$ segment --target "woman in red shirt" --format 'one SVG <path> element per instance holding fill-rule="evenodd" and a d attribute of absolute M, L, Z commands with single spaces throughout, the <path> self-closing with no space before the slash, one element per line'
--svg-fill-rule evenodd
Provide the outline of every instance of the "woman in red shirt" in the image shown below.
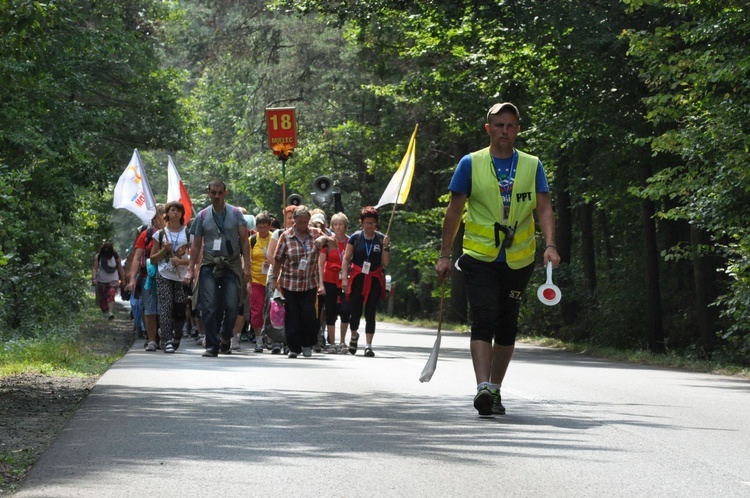
<path fill-rule="evenodd" d="M 346 343 L 346 337 L 350 315 L 350 307 L 342 289 L 342 261 L 345 253 L 349 238 L 346 234 L 348 226 L 348 219 L 344 213 L 337 213 L 332 216 L 330 224 L 337 247 L 333 250 L 325 247 L 321 250 L 321 256 L 318 260 L 320 281 L 318 293 L 325 297 L 325 313 L 329 344 L 327 352 L 333 354 L 345 354 L 349 352 Z M 339 315 L 341 319 L 340 332 L 340 344 L 336 348 L 335 337 L 335 323 Z"/>

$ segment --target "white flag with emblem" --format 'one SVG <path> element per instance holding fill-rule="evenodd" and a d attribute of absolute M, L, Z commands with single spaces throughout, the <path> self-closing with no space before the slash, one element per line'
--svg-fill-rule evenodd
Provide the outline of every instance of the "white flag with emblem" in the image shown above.
<path fill-rule="evenodd" d="M 151 222 L 156 213 L 156 205 L 155 200 L 137 150 L 135 149 L 131 160 L 126 169 L 120 177 L 114 191 L 113 207 L 129 210 L 139 217 L 143 222 L 147 224 Z"/>

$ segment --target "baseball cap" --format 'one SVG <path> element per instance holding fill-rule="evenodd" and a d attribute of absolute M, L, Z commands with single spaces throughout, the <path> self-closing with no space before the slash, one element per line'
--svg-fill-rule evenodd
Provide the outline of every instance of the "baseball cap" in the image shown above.
<path fill-rule="evenodd" d="M 317 222 L 325 226 L 326 222 L 326 220 L 325 215 L 324 215 L 320 213 L 316 213 L 314 214 L 313 214 L 310 220 L 311 223 Z"/>
<path fill-rule="evenodd" d="M 495 103 L 488 111 L 486 116 L 486 120 L 489 121 L 489 117 L 498 113 L 504 110 L 513 112 L 520 121 L 520 114 L 516 106 L 509 102 Z"/>

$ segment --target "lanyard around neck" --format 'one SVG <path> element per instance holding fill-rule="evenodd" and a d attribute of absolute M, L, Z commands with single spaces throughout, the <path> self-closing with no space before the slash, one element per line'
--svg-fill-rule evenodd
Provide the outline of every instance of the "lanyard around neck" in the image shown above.
<path fill-rule="evenodd" d="M 179 242 L 180 236 L 182 232 L 182 231 L 179 227 L 174 240 L 172 237 L 172 233 L 171 229 L 167 228 L 166 230 L 168 234 L 170 242 L 172 245 L 173 250 L 175 250 L 178 242 Z"/>
<path fill-rule="evenodd" d="M 509 184 L 514 178 L 514 173 L 517 168 L 518 158 L 518 154 L 514 149 L 513 155 L 511 161 L 511 165 L 509 169 L 508 178 Z M 497 167 L 495 161 L 495 157 L 490 154 L 492 169 L 494 176 L 495 176 L 499 187 L 500 179 L 498 174 Z"/>
<path fill-rule="evenodd" d="M 299 238 L 299 234 L 296 227 L 294 229 L 295 237 L 297 240 L 303 247 L 306 254 L 309 252 L 308 249 L 307 242 L 308 238 L 309 237 L 305 236 L 304 241 Z"/>
<path fill-rule="evenodd" d="M 222 209 L 221 217 L 220 221 L 216 212 L 212 206 L 211 210 L 213 219 L 219 231 L 219 235 L 224 235 L 225 231 L 226 207 Z"/>
<path fill-rule="evenodd" d="M 368 246 L 368 240 L 365 235 L 364 231 L 363 230 L 362 235 L 364 242 L 365 249 L 366 255 L 366 260 L 369 261 L 371 253 L 373 249 L 376 237 L 375 233 Z"/>
<path fill-rule="evenodd" d="M 337 248 L 336 248 L 339 258 L 339 260 L 343 262 L 343 258 L 341 252 L 341 245 L 340 247 L 341 242 L 337 241 Z M 346 240 L 342 242 L 345 244 L 345 248 L 348 242 L 349 238 L 350 237 L 346 236 Z"/>

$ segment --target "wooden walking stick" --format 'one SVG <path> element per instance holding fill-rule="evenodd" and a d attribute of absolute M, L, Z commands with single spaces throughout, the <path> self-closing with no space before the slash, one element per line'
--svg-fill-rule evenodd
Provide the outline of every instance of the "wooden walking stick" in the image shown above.
<path fill-rule="evenodd" d="M 445 289 L 445 279 L 442 280 L 441 287 L 441 293 L 439 313 L 439 319 L 436 339 L 431 353 L 419 379 L 422 382 L 429 382 L 436 369 L 437 362 L 441 343 L 441 332 L 443 316 L 443 309 Z"/>

